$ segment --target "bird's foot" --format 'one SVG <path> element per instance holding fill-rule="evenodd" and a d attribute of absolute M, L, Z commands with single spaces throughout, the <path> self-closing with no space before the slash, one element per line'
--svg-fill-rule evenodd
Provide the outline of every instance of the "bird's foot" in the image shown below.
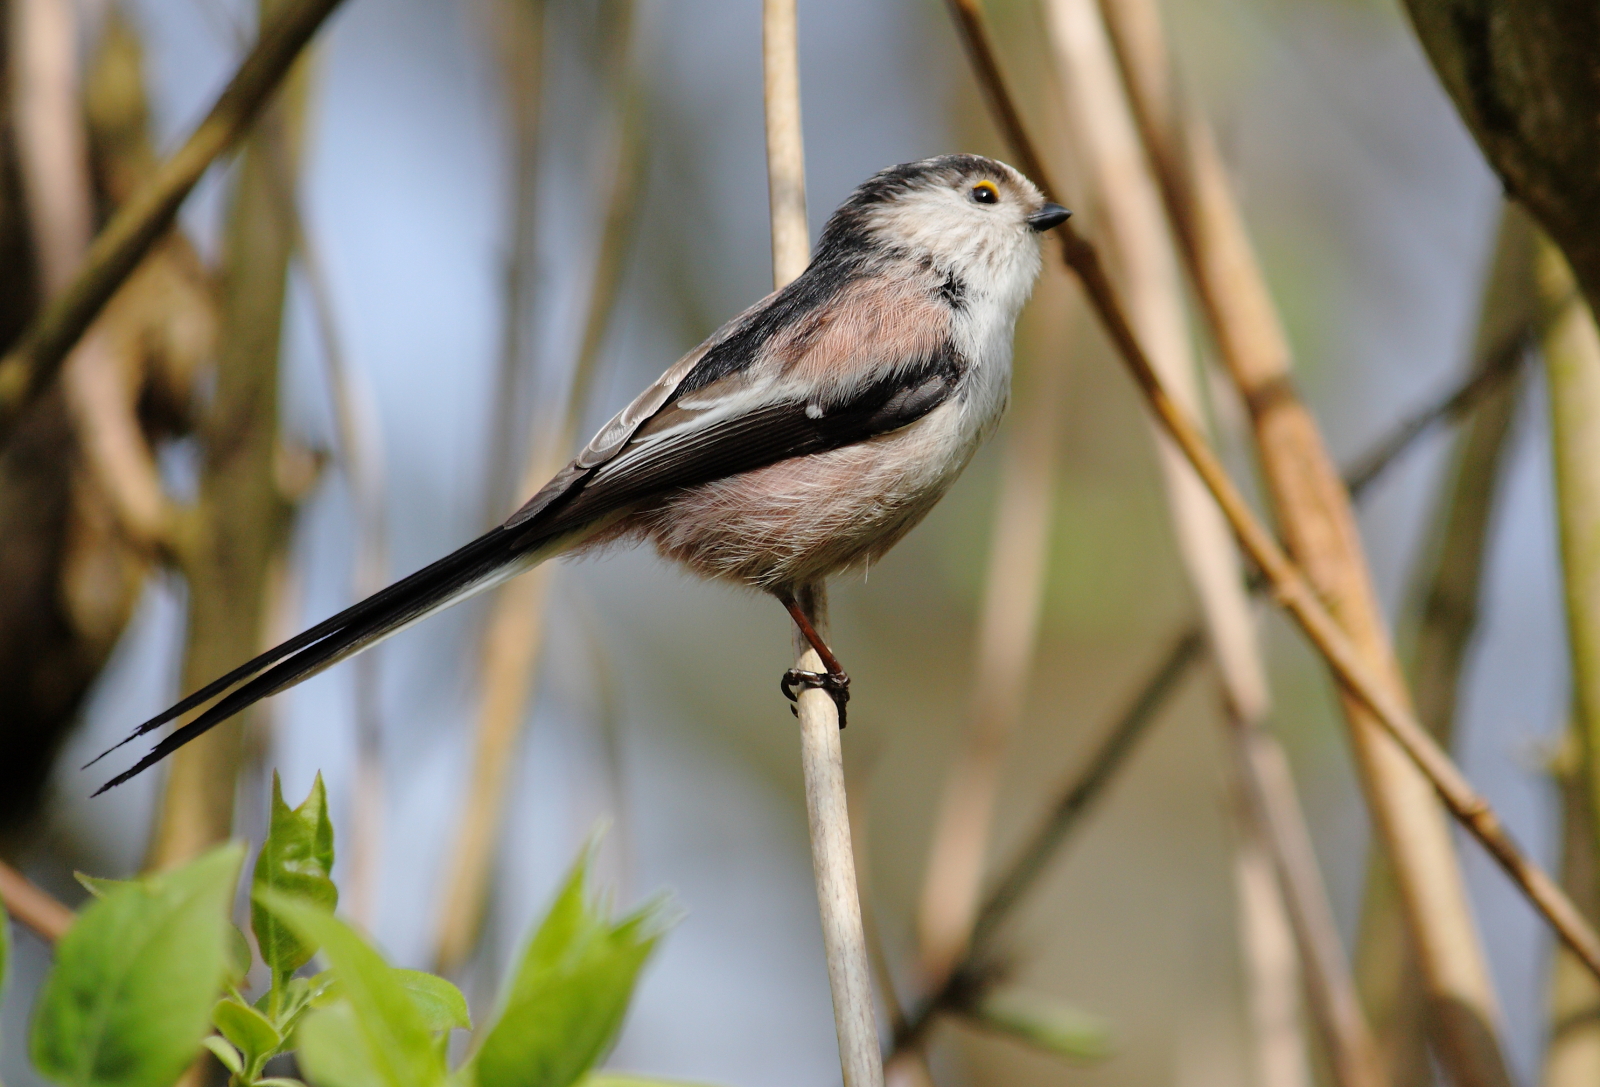
<path fill-rule="evenodd" d="M 815 672 L 798 669 L 788 669 L 780 679 L 780 689 L 791 702 L 797 702 L 798 696 L 796 689 L 820 689 L 829 693 L 838 708 L 840 729 L 846 727 L 846 705 L 849 699 L 850 676 L 842 672 Z M 792 712 L 797 713 L 797 708 L 791 707 Z"/>

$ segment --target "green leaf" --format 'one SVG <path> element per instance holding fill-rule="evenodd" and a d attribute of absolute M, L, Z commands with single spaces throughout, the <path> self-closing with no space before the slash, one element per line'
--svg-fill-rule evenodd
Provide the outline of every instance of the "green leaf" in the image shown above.
<path fill-rule="evenodd" d="M 425 972 L 406 969 L 396 969 L 395 974 L 410 994 L 431 1031 L 445 1031 L 453 1029 L 472 1029 L 472 1024 L 467 1001 L 459 989 L 446 979 Z"/>
<path fill-rule="evenodd" d="M 120 887 L 86 908 L 57 945 L 55 966 L 43 987 L 30 1039 L 33 1062 L 44 1075 L 70 1087 L 169 1087 L 193 1059 L 209 1029 L 210 1010 L 224 979 L 228 917 L 244 849 L 235 843 L 211 851 L 178 870 Z"/>
<path fill-rule="evenodd" d="M 226 1040 L 216 1035 L 209 1035 L 204 1038 L 202 1043 L 218 1060 L 227 1070 L 235 1076 L 242 1076 L 244 1072 L 244 1065 L 240 1052 Z"/>
<path fill-rule="evenodd" d="M 424 1016 L 401 977 L 353 929 L 321 908 L 269 891 L 257 891 L 257 898 L 304 943 L 320 947 L 339 981 L 351 1022 L 327 1017 L 345 1015 L 338 1004 L 309 1014 L 299 1027 L 300 1046 L 313 1080 L 328 1087 L 366 1087 L 373 1082 L 384 1087 L 435 1087 L 445 1080 L 445 1064 Z M 371 1078 L 351 1082 L 349 1064 L 322 1044 L 336 1041 L 357 1053 Z"/>
<path fill-rule="evenodd" d="M 252 954 L 247 938 L 239 927 L 230 923 L 228 927 L 227 940 L 227 976 L 229 984 L 237 986 L 242 984 L 250 970 L 252 962 Z"/>
<path fill-rule="evenodd" d="M 260 1011 L 230 997 L 217 1002 L 212 1011 L 212 1020 L 222 1035 L 238 1049 L 243 1056 L 245 1066 L 253 1073 L 259 1072 L 260 1066 L 281 1048 L 283 1039 L 277 1028 Z"/>
<path fill-rule="evenodd" d="M 1106 1058 L 1112 1051 L 1110 1031 L 1104 1021 L 1047 997 L 1010 990 L 989 995 L 971 1014 L 979 1024 L 1014 1037 L 1044 1051 L 1078 1061 L 1096 1061 Z"/>
<path fill-rule="evenodd" d="M 332 826 L 327 813 L 325 791 L 319 772 L 306 799 L 296 808 L 290 809 L 282 798 L 281 780 L 274 774 L 269 831 L 256 863 L 252 883 L 252 924 L 263 960 L 272 973 L 273 990 L 279 990 L 289 977 L 313 955 L 317 946 L 302 939 L 261 904 L 258 892 L 264 891 L 307 900 L 331 912 L 337 903 L 337 888 L 329 877 L 334 859 Z"/>
<path fill-rule="evenodd" d="M 468 1070 L 479 1087 L 570 1087 L 608 1051 L 620 1029 L 638 973 L 664 930 L 662 903 L 659 899 L 613 925 L 604 909 L 590 904 L 586 896 L 586 877 L 591 850 L 580 857 L 541 926 L 528 943 L 517 972 L 509 984 L 502 1011 Z"/>
<path fill-rule="evenodd" d="M 80 871 L 73 871 L 74 878 L 81 885 L 96 899 L 104 899 L 118 889 L 136 881 L 110 879 L 91 876 Z"/>
<path fill-rule="evenodd" d="M 354 1011 L 348 1002 L 342 1002 L 310 1012 L 301 1023 L 296 1036 L 298 1061 L 310 1080 L 319 1087 L 388 1087 L 389 1083 L 380 1072 L 366 1034 L 361 1030 Z"/>

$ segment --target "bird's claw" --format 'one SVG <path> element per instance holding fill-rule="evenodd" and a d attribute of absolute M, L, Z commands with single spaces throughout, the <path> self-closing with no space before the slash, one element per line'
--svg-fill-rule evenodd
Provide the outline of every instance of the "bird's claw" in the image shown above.
<path fill-rule="evenodd" d="M 796 688 L 825 690 L 832 697 L 838 710 L 840 729 L 846 727 L 846 705 L 849 699 L 850 678 L 846 673 L 816 672 L 791 668 L 780 678 L 780 688 L 785 697 L 792 702 L 797 702 L 798 696 Z M 797 708 L 791 706 L 791 712 L 798 713 Z"/>

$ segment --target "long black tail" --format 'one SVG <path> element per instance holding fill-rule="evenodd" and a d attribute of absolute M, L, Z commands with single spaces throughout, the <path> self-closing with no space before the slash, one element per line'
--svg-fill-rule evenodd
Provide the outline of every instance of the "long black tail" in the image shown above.
<path fill-rule="evenodd" d="M 107 782 L 93 795 L 99 795 L 139 774 L 195 738 L 258 701 L 294 685 L 430 615 L 525 570 L 577 541 L 570 535 L 562 537 L 521 525 L 514 528 L 498 527 L 443 558 L 256 657 L 195 692 L 139 726 L 128 737 L 87 764 L 91 766 L 112 751 L 221 695 L 225 695 L 192 721 L 163 738 L 138 764 Z"/>

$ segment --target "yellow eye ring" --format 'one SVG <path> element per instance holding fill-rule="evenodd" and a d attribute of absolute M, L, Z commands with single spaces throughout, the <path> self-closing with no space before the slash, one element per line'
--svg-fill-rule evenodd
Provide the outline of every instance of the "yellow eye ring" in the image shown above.
<path fill-rule="evenodd" d="M 971 197 L 975 202 L 983 204 L 996 204 L 999 200 L 999 192 L 997 186 L 991 181 L 985 180 L 973 185 L 971 192 Z"/>

